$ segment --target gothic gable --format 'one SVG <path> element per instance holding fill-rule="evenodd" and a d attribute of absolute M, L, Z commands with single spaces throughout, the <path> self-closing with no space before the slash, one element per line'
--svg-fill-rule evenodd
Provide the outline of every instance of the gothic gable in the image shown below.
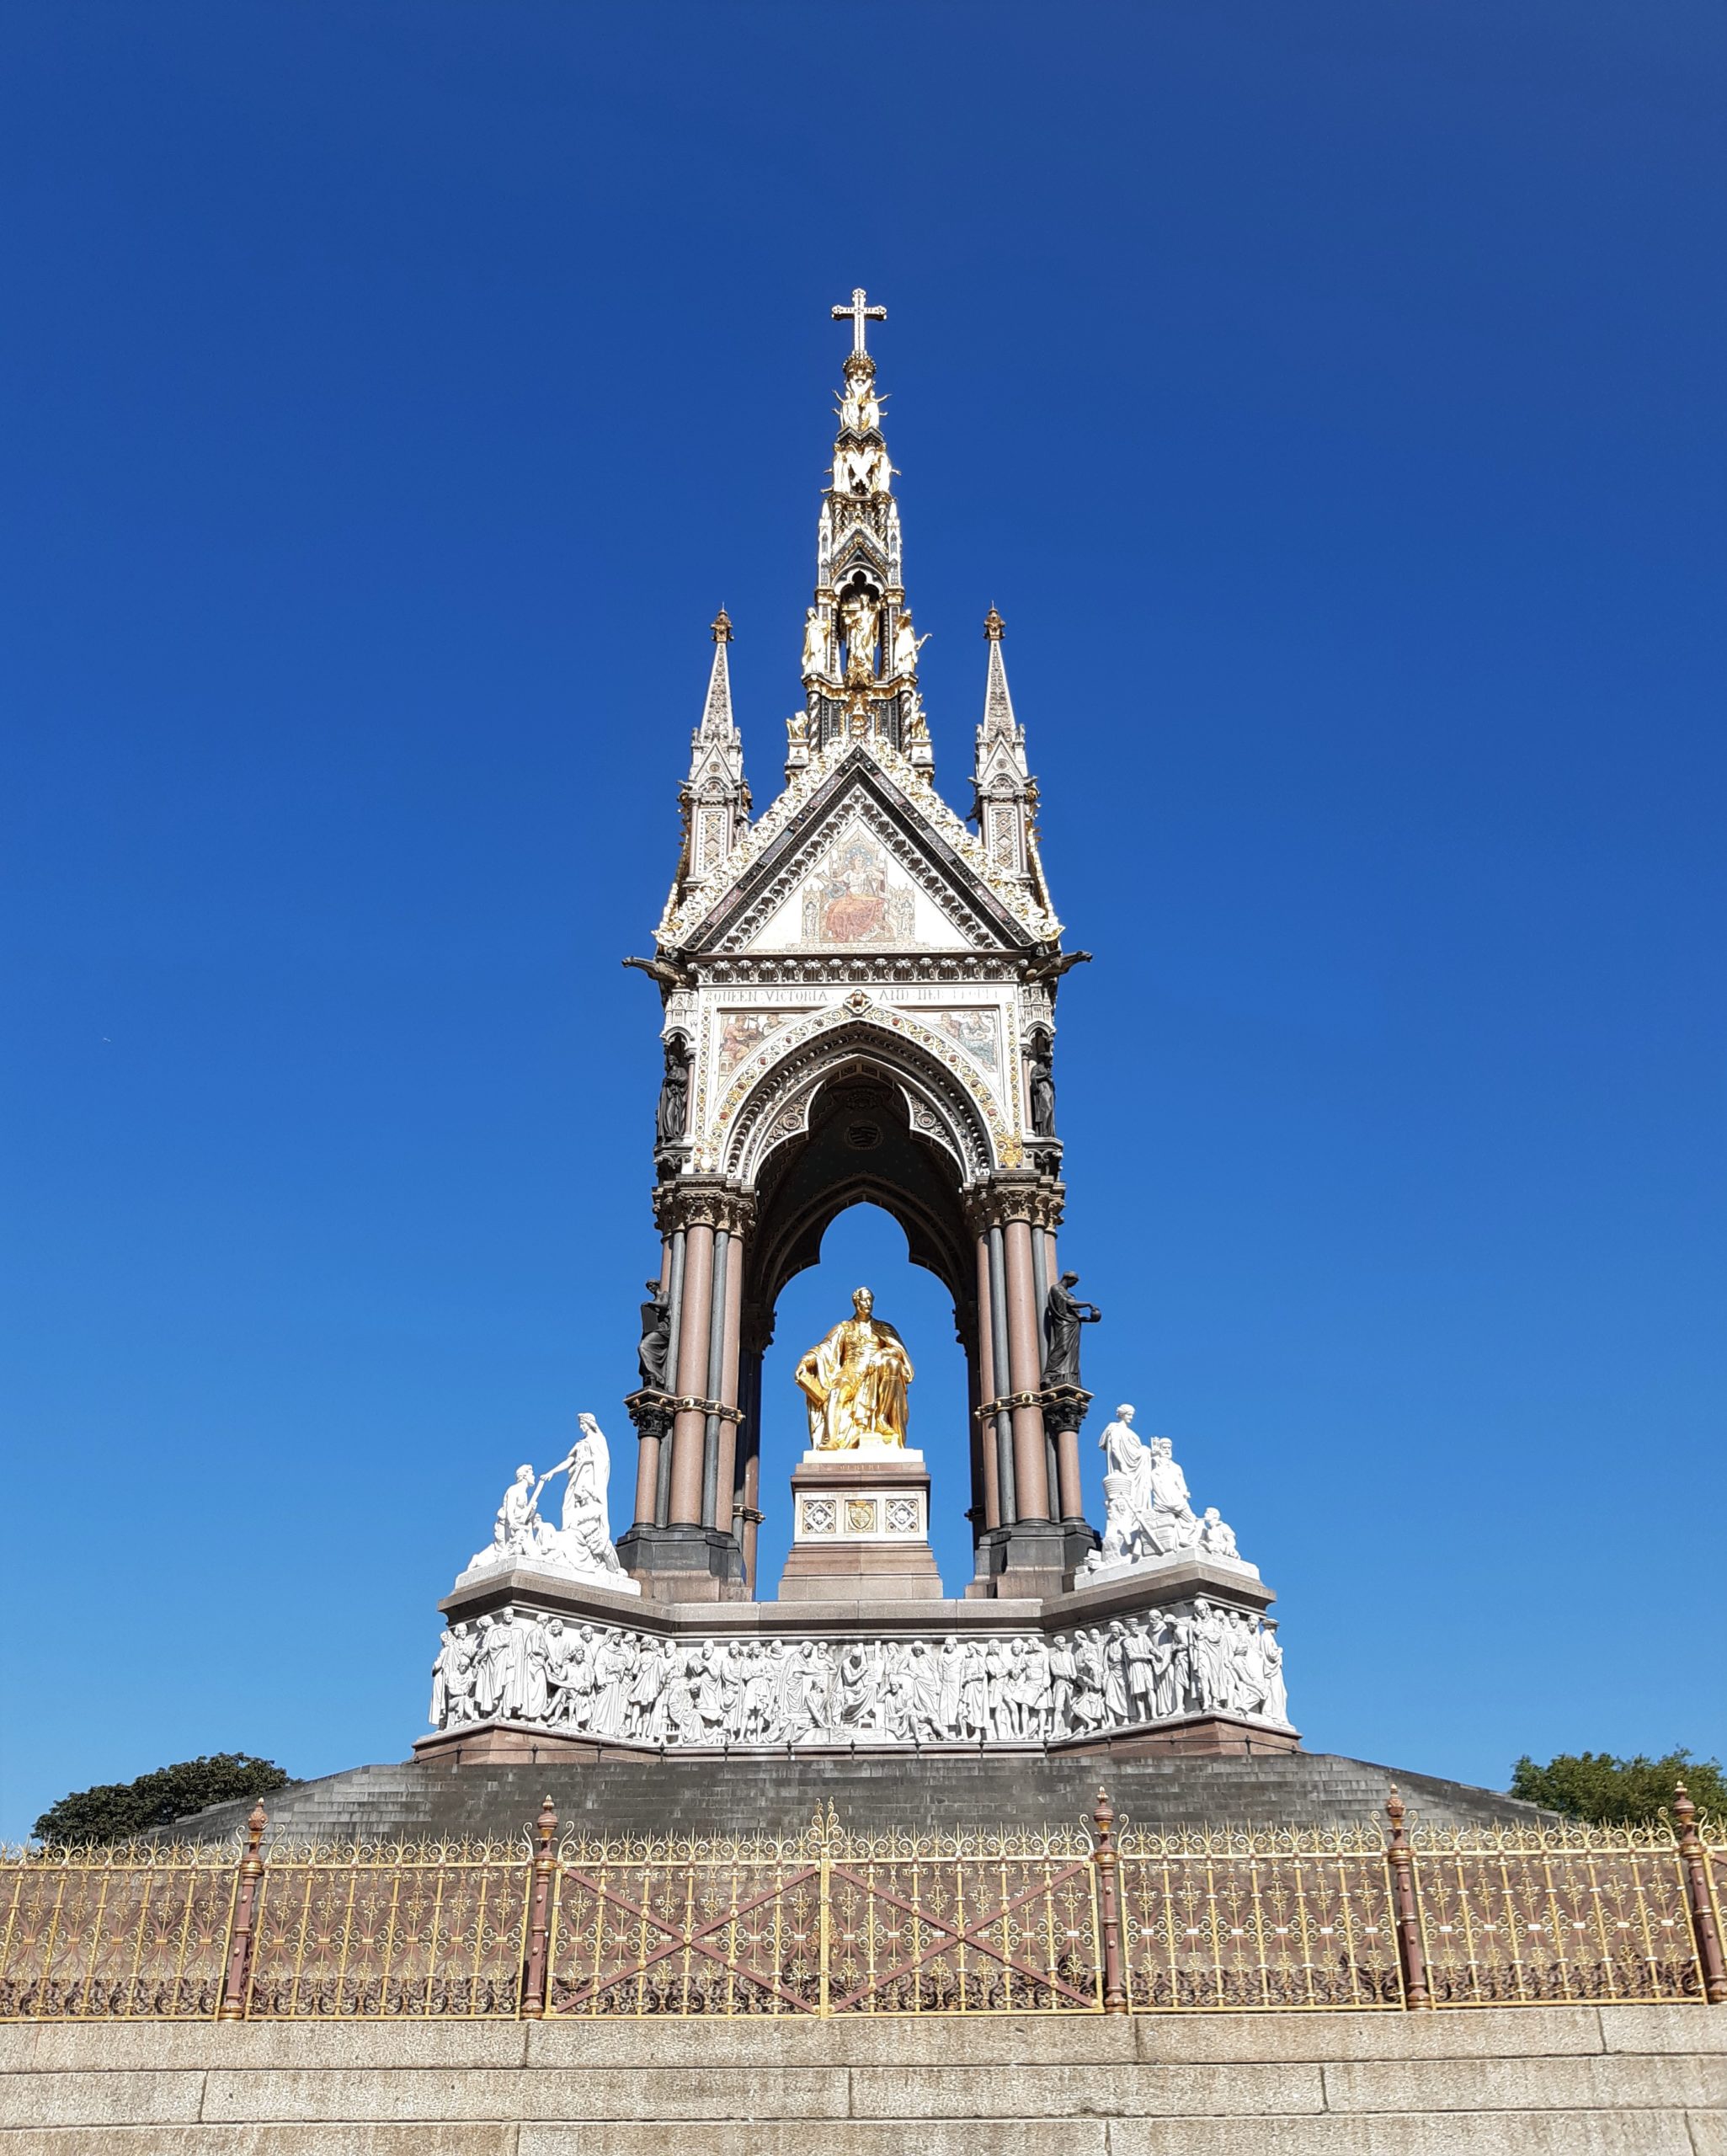
<path fill-rule="evenodd" d="M 1015 952 L 1032 950 L 1058 934 L 1058 925 L 1007 879 L 993 873 L 978 841 L 903 759 L 881 744 L 849 743 L 817 760 L 728 862 L 726 883 L 663 924 L 661 938 L 690 955 L 824 950 Z"/>

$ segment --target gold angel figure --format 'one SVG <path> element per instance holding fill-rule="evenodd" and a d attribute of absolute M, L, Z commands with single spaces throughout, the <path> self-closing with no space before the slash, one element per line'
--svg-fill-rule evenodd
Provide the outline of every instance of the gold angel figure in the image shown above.
<path fill-rule="evenodd" d="M 902 1447 L 907 1444 L 908 1390 L 914 1372 L 903 1341 L 892 1326 L 872 1317 L 873 1297 L 868 1288 L 859 1288 L 852 1296 L 854 1315 L 837 1324 L 818 1345 L 808 1351 L 797 1367 L 796 1381 L 808 1403 L 811 1446 L 818 1449 L 851 1449 L 866 1442 Z"/>

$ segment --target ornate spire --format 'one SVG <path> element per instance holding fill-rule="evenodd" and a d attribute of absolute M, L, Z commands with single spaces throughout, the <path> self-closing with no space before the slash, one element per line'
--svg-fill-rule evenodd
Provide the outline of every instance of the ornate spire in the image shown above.
<path fill-rule="evenodd" d="M 895 475 L 882 430 L 883 398 L 876 387 L 876 362 L 866 348 L 865 323 L 887 319 L 886 307 L 869 306 L 861 287 L 849 303 L 832 308 L 833 318 L 852 323 L 853 346 L 844 363 L 845 384 L 836 411 L 839 426 L 818 526 L 817 586 L 805 622 L 802 663 L 808 746 L 816 749 L 843 739 L 886 741 L 927 771 L 933 761 L 917 688 L 918 638 L 906 602 L 902 577 L 900 525 L 891 484 Z"/>
<path fill-rule="evenodd" d="M 989 651 L 983 716 L 977 729 L 973 776 L 974 814 L 992 867 L 1023 880 L 1047 901 L 1037 849 L 1035 822 L 1037 787 L 1026 766 L 1023 727 L 1016 721 L 1007 680 L 1002 647 L 1006 624 L 992 605 L 983 625 Z"/>
<path fill-rule="evenodd" d="M 707 882 L 723 864 L 747 828 L 751 798 L 744 776 L 742 739 L 733 720 L 728 657 L 733 631 L 729 616 L 722 607 L 712 625 L 714 654 L 701 723 L 693 734 L 690 769 L 679 795 L 685 822 L 685 842 L 677 887 L 679 896 Z"/>

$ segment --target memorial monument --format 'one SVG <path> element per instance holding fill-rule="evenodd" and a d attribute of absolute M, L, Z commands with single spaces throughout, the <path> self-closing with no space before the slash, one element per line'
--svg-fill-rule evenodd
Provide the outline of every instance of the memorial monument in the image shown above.
<path fill-rule="evenodd" d="M 1167 1439 L 1142 1438 L 1126 1405 L 1103 1431 L 1105 1518 L 1101 1537 L 1081 1501 L 1080 1439 L 1092 1399 L 1080 1376 L 1086 1329 L 1106 1322 L 1057 1257 L 1067 1168 L 1056 1115 L 1056 1004 L 1062 978 L 1089 954 L 1066 947 L 1037 847 L 1037 787 L 1008 687 L 1000 615 L 986 615 L 983 694 L 964 819 L 937 792 L 880 395 L 866 328 L 886 316 L 860 291 L 833 313 L 852 330 L 799 648 L 802 706 L 787 723 L 782 790 L 755 816 L 729 684 L 730 619 L 716 618 L 708 686 L 680 795 L 681 851 L 650 956 L 631 958 L 659 992 L 663 1074 L 652 1118 L 653 1213 L 660 1248 L 634 1345 L 639 1382 L 622 1403 L 636 1434 L 632 1516 L 614 1546 L 606 1508 L 607 1439 L 590 1413 L 568 1457 L 544 1476 L 520 1467 L 482 1547 L 447 1595 L 424 1757 L 477 1761 L 648 1752 L 962 1748 L 1220 1753 L 1295 1748 L 1270 1593 L 1215 1507 L 1197 1511 Z M 795 1366 L 796 1401 L 809 1442 L 791 1478 L 792 1550 L 772 1599 L 757 1580 L 757 1528 L 777 1494 L 761 1486 L 762 1369 L 780 1296 L 843 1209 L 865 1200 L 887 1210 L 950 1295 L 969 1379 L 964 1428 L 912 1422 L 917 1355 L 863 1285 Z M 972 1577 L 944 1589 L 929 1542 L 930 1485 L 921 1444 L 967 1462 Z M 541 1516 L 541 1492 L 567 1477 L 557 1524 Z"/>

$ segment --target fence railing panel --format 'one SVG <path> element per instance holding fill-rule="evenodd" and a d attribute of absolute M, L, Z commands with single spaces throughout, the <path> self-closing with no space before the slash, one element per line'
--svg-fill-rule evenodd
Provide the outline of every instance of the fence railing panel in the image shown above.
<path fill-rule="evenodd" d="M 145 1844 L 32 1853 L 0 1866 L 0 2019 L 192 2019 L 214 2016 L 220 2001 L 236 1879 L 233 1849 Z"/>
<path fill-rule="evenodd" d="M 1686 2001 L 1701 1997 L 1698 1962 L 1682 1870 L 1672 1836 L 1664 1829 L 1615 1830 L 1577 1828 L 1544 1832 L 1508 1829 L 1495 1837 L 1418 1837 L 1414 1844 L 1428 1977 L 1435 2008 L 1498 2004 Z"/>
<path fill-rule="evenodd" d="M 1122 1838 L 1121 1886 L 1129 2004 L 1133 2010 L 1263 2010 L 1271 2009 L 1396 2008 L 1403 2002 L 1385 1852 L 1378 1833 L 1305 1838 L 1288 1833 L 1143 1836 L 1129 1828 Z"/>
<path fill-rule="evenodd" d="M 836 1849 L 829 1865 L 826 2009 L 832 2014 L 1096 2013 L 1102 2009 L 1096 1881 L 1085 1838 L 1059 1835 L 941 1839 L 896 1849 L 891 1842 L 849 1841 Z"/>
<path fill-rule="evenodd" d="M 547 2015 L 590 2018 L 648 2015 L 801 2015 L 820 2011 L 824 1907 L 821 1861 L 806 1838 L 709 1844 L 660 1841 L 582 1842 L 566 1844 L 561 1857 L 548 1966 Z"/>
<path fill-rule="evenodd" d="M 519 2008 L 526 1905 L 527 1853 L 519 1844 L 418 1844 L 271 1851 L 259 1886 L 245 2008 L 248 2019 L 514 2017 Z"/>
<path fill-rule="evenodd" d="M 267 1817 L 256 1807 L 243 1844 L 0 1850 L 0 2020 L 513 2019 L 1300 2011 L 1643 2001 L 1727 2004 L 1722 1906 L 1727 1860 L 1721 1822 L 1699 1820 L 1682 1787 L 1671 1818 L 1644 1828 L 1554 1827 L 1442 1833 L 1406 1828 L 1404 1800 L 1389 1796 L 1389 1832 L 1271 1829 L 1163 1835 L 1123 1828 L 1101 1791 L 1089 1822 L 1041 1833 L 934 1834 L 846 1829 L 829 1806 L 801 1835 L 727 1839 L 562 1838 L 549 1798 L 530 1840 L 265 1847 Z"/>

